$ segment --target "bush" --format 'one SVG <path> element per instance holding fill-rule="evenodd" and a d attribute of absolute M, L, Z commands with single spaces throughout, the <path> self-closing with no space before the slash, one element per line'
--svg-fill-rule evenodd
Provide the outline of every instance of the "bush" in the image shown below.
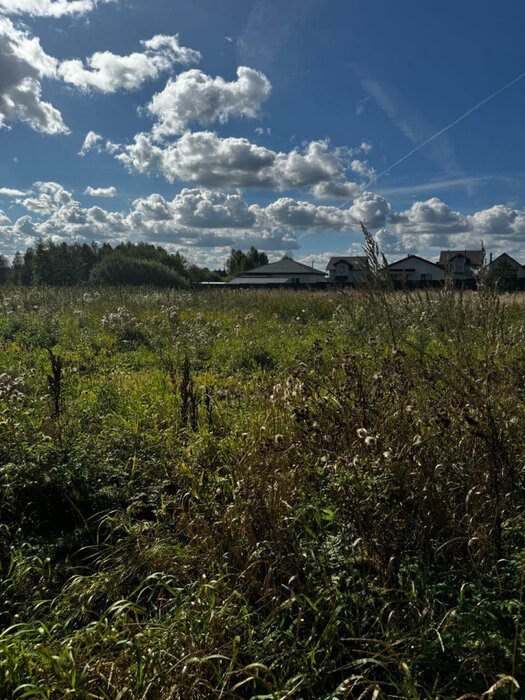
<path fill-rule="evenodd" d="M 148 285 L 183 288 L 188 284 L 185 278 L 177 271 L 155 260 L 138 259 L 116 252 L 107 256 L 92 269 L 90 280 L 93 284 L 106 285 Z"/>

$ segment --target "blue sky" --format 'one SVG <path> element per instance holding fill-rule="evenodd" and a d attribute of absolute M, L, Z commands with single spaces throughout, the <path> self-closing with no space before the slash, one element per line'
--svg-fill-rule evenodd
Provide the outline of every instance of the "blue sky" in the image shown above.
<path fill-rule="evenodd" d="M 482 239 L 490 252 L 508 251 L 525 263 L 525 204 L 522 130 L 525 112 L 525 10 L 514 1 L 486 2 L 346 0 L 190 0 L 0 0 L 0 251 L 11 254 L 43 237 L 58 240 L 150 240 L 213 267 L 222 264 L 231 246 L 246 248 L 253 244 L 277 258 L 286 252 L 321 266 L 329 255 L 360 252 L 360 220 L 369 227 L 391 260 L 411 252 L 433 258 L 443 249 L 476 248 Z"/>

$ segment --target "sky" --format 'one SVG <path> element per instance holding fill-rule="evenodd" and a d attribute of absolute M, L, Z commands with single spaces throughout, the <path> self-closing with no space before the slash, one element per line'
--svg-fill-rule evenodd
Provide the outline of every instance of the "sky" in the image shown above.
<path fill-rule="evenodd" d="M 221 268 L 231 248 L 258 247 L 275 260 L 287 254 L 323 269 L 330 256 L 362 253 L 361 221 L 374 235 L 390 261 L 412 253 L 435 260 L 441 250 L 485 248 L 495 254 L 506 251 L 525 264 L 525 175 L 523 128 L 525 112 L 525 6 L 513 0 L 441 0 L 365 0 L 83 0 L 0 0 L 0 251 L 9 256 L 41 240 L 94 242 L 147 241 L 181 253 L 194 263 Z"/>

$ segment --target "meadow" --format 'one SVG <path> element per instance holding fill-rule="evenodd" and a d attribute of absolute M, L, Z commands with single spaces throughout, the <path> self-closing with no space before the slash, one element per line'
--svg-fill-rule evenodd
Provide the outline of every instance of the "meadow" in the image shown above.
<path fill-rule="evenodd" d="M 345 698 L 518 698 L 524 685 L 525 313 L 524 295 L 499 295 L 482 285 L 477 293 L 445 290 L 395 293 L 379 288 L 337 291 L 116 289 L 0 287 L 0 698 L 181 699 L 232 698 L 341 700 Z"/>

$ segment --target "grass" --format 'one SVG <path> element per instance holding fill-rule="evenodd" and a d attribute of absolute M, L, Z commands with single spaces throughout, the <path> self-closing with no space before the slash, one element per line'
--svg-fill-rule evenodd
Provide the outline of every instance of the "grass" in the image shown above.
<path fill-rule="evenodd" d="M 186 291 L 1 288 L 0 303 L 0 698 L 200 699 L 209 698 L 327 699 L 360 698 L 518 698 L 525 674 L 523 608 L 524 560 L 525 310 L 522 296 L 499 296 L 481 286 L 480 292 L 392 293 L 378 286 L 364 291 L 316 292 L 225 290 Z"/>

